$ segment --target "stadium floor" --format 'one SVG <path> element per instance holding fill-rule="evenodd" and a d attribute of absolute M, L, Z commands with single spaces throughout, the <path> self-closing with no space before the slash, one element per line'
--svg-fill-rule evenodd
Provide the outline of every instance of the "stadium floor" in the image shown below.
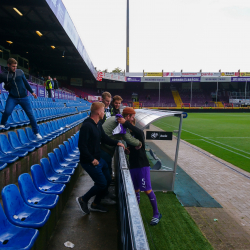
<path fill-rule="evenodd" d="M 181 140 L 178 161 L 178 165 L 196 182 L 209 194 L 217 200 L 224 208 L 186 207 L 186 209 L 192 217 L 196 223 L 215 249 L 250 249 L 250 212 L 249 208 L 250 204 L 249 196 L 250 182 L 250 173 L 247 172 L 233 165 L 218 158 L 203 150 L 184 141 Z M 172 159 L 174 158 L 174 152 L 169 144 L 169 141 L 157 141 L 157 146 L 161 148 L 164 153 Z M 162 130 L 152 125 L 151 124 L 151 130 Z"/>
<path fill-rule="evenodd" d="M 79 178 L 72 192 L 63 212 L 59 221 L 50 240 L 47 250 L 56 250 L 69 249 L 64 246 L 65 241 L 70 241 L 75 245 L 73 249 L 82 250 L 97 250 L 101 249 L 106 250 L 118 250 L 118 235 L 117 206 L 106 206 L 110 211 L 107 213 L 92 212 L 88 215 L 83 216 L 75 200 L 77 196 L 80 196 L 87 192 L 93 185 L 93 181 L 91 179 L 88 174 L 82 174 Z"/>

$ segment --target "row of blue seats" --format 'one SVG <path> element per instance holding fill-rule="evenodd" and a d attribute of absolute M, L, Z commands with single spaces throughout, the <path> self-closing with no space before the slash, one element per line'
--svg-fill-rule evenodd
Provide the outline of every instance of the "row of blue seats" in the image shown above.
<path fill-rule="evenodd" d="M 52 102 L 36 101 L 32 101 L 31 104 L 32 108 L 46 108 L 61 107 L 65 107 L 64 104 L 65 103 Z"/>
<path fill-rule="evenodd" d="M 79 161 L 79 150 L 77 145 L 79 138 L 79 132 L 64 142 L 64 145 L 59 145 L 59 148 L 55 148 L 53 153 L 49 153 L 48 156 L 49 160 L 45 158 L 40 159 L 41 166 L 38 164 L 31 166 L 31 172 L 32 178 L 27 172 L 19 176 L 18 181 L 19 191 L 17 186 L 13 184 L 8 185 L 3 188 L 1 193 L 3 202 L 4 212 L 0 204 L 0 249 L 16 249 L 14 250 L 28 249 L 32 248 L 39 234 L 38 229 L 44 226 L 47 222 L 51 214 L 51 210 L 56 206 L 59 200 L 59 196 L 65 189 L 75 171 Z M 58 159 L 58 155 L 60 155 L 60 162 Z"/>
<path fill-rule="evenodd" d="M 46 109 L 33 109 L 33 112 L 35 117 L 38 122 L 44 121 L 61 117 L 78 113 L 75 108 L 48 108 Z M 8 130 L 10 128 L 14 128 L 19 127 L 30 124 L 30 120 L 29 119 L 24 111 L 20 109 L 21 110 L 14 110 L 7 120 L 6 128 L 4 128 L 4 130 Z M 0 113 L 0 121 L 2 118 L 2 113 Z M 1 132 L 1 127 L 0 130 Z"/>
<path fill-rule="evenodd" d="M 17 130 L 17 134 L 14 132 L 8 132 L 8 137 L 4 134 L 0 134 L 0 170 L 4 169 L 7 165 L 7 163 L 12 163 L 19 159 L 19 157 L 24 157 L 30 152 L 31 152 L 59 136 L 63 133 L 76 126 L 80 123 L 87 117 L 87 113 L 83 113 L 64 118 L 49 122 L 38 125 L 41 134 L 43 138 L 42 139 L 38 139 L 31 129 L 32 128 L 26 127 L 25 132 L 22 128 Z"/>

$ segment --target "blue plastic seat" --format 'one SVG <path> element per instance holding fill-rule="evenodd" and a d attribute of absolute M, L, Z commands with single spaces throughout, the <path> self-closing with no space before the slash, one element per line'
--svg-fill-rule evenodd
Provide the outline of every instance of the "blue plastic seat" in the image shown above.
<path fill-rule="evenodd" d="M 27 150 L 29 152 L 33 152 L 36 148 L 34 146 L 30 146 L 27 144 L 22 145 L 24 144 L 22 144 L 17 136 L 18 135 L 14 132 L 12 131 L 8 133 L 8 135 L 9 141 L 12 147 L 16 149 L 20 149 Z"/>
<path fill-rule="evenodd" d="M 0 206 L 0 249 L 13 250 L 27 250 L 31 249 L 35 242 L 40 232 L 36 229 L 26 228 L 16 226 L 10 223 L 5 215 L 1 205 Z"/>
<path fill-rule="evenodd" d="M 45 225 L 45 224 L 49 218 L 51 212 L 47 209 L 35 208 L 28 206 L 24 201 L 16 185 L 12 184 L 5 186 L 2 190 L 2 198 L 4 209 L 6 216 L 11 223 L 18 226 L 24 227 L 35 228 L 39 228 Z"/>
<path fill-rule="evenodd" d="M 22 126 L 26 123 L 21 122 L 16 112 L 17 111 L 13 111 L 11 114 L 11 116 L 16 125 L 21 126 Z"/>
<path fill-rule="evenodd" d="M 41 136 L 45 139 L 49 141 L 51 141 L 56 137 L 52 137 L 48 135 L 45 133 L 43 124 L 40 124 L 38 125 Z"/>
<path fill-rule="evenodd" d="M 25 111 L 19 110 L 17 110 L 17 113 L 19 117 L 20 121 L 26 125 L 27 125 L 31 122 L 28 120 L 26 120 L 23 113 Z"/>
<path fill-rule="evenodd" d="M 74 156 L 72 157 L 78 156 L 79 158 L 80 152 L 74 152 L 71 147 L 68 141 L 64 141 L 63 143 L 66 148 L 66 149 L 70 156 Z"/>
<path fill-rule="evenodd" d="M 63 156 L 65 160 L 70 162 L 74 162 L 76 163 L 80 161 L 79 158 L 79 156 L 70 156 L 64 145 L 60 144 L 59 146 L 59 150 L 60 149 Z"/>
<path fill-rule="evenodd" d="M 6 155 L 6 154 L 0 151 L 0 159 L 1 163 L 12 163 L 16 161 L 19 157 L 17 156 L 10 155 Z"/>
<path fill-rule="evenodd" d="M 28 139 L 32 142 L 36 142 L 40 143 L 45 144 L 49 141 L 45 139 L 37 139 L 36 135 L 35 135 L 31 129 L 32 128 L 27 127 L 25 128 Z"/>
<path fill-rule="evenodd" d="M 38 191 L 34 185 L 32 181 L 31 176 L 27 173 L 23 173 L 25 174 L 20 175 L 18 179 L 18 183 L 21 195 L 22 195 L 23 199 L 27 205 L 37 208 L 40 208 L 51 209 L 55 207 L 59 199 L 59 196 L 54 194 L 45 194 Z"/>
<path fill-rule="evenodd" d="M 17 150 L 12 147 L 9 142 L 6 135 L 4 134 L 0 134 L 0 150 L 4 153 L 8 155 L 22 157 L 26 156 L 28 153 L 28 151 L 23 150 L 19 149 Z"/>
<path fill-rule="evenodd" d="M 61 194 L 64 190 L 66 186 L 65 184 L 56 183 L 52 183 L 48 181 L 43 171 L 43 170 L 39 164 L 34 164 L 36 165 L 31 166 L 31 171 L 33 182 L 35 186 L 40 192 L 48 194 Z"/>
<path fill-rule="evenodd" d="M 53 149 L 53 150 L 58 161 L 61 166 L 66 167 L 72 167 L 76 168 L 78 164 L 79 163 L 66 161 L 65 159 L 64 159 L 60 149 L 57 148 Z"/>
<path fill-rule="evenodd" d="M 80 153 L 79 149 L 77 149 L 74 145 L 74 143 L 71 137 L 70 139 L 69 137 L 68 142 L 69 140 L 69 145 L 70 145 L 73 152 Z"/>
<path fill-rule="evenodd" d="M 4 169 L 7 165 L 8 164 L 4 161 L 1 161 L 0 159 L 0 170 Z"/>
<path fill-rule="evenodd" d="M 50 163 L 53 169 L 56 173 L 68 175 L 73 175 L 75 171 L 75 169 L 70 167 L 64 167 L 60 165 L 54 153 L 49 153 L 48 155 Z"/>
<path fill-rule="evenodd" d="M 23 129 L 18 129 L 17 131 L 18 137 L 21 143 L 24 145 L 35 146 L 33 147 L 40 148 L 42 145 L 42 143 L 36 142 L 32 142 L 28 139 L 26 134 Z"/>
<path fill-rule="evenodd" d="M 60 174 L 55 173 L 47 158 L 43 158 L 39 160 L 41 161 L 40 162 L 46 177 L 48 180 L 54 183 L 63 183 L 65 184 L 69 182 L 71 177 L 72 176 Z"/>

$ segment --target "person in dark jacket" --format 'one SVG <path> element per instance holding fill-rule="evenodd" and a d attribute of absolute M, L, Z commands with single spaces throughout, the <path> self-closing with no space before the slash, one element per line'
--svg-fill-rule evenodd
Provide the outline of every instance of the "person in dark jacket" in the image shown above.
<path fill-rule="evenodd" d="M 101 119 L 101 122 L 102 124 L 108 119 L 112 116 L 113 112 L 113 107 L 110 105 L 111 101 L 111 94 L 108 92 L 103 92 L 102 95 L 102 102 L 103 102 L 105 106 L 105 111 L 104 109 L 105 113 L 103 119 Z"/>
<path fill-rule="evenodd" d="M 145 139 L 144 132 L 140 129 L 134 126 L 135 120 L 132 123 L 127 120 L 121 118 L 117 120 L 123 125 L 123 127 L 127 128 L 131 131 L 131 135 L 142 142 L 142 147 L 138 150 L 133 146 L 128 144 L 128 146 L 125 151 L 126 154 L 129 154 L 130 174 L 133 182 L 136 195 L 138 203 L 139 205 L 140 199 L 140 191 L 144 191 L 147 195 L 151 203 L 153 210 L 153 216 L 150 225 L 154 226 L 158 224 L 162 216 L 158 210 L 156 198 L 151 186 L 150 173 L 150 165 L 146 154 L 145 147 Z"/>
<path fill-rule="evenodd" d="M 105 143 L 111 146 L 120 146 L 124 148 L 124 145 L 118 141 L 110 139 L 105 133 L 100 122 L 104 115 L 104 104 L 100 102 L 96 102 L 91 105 L 91 116 L 84 121 L 80 130 L 79 140 L 78 145 L 80 152 L 80 162 L 83 168 L 90 176 L 95 183 L 93 187 L 84 195 L 81 197 L 77 197 L 76 200 L 80 208 L 84 214 L 89 214 L 88 202 L 91 197 L 96 196 L 93 203 L 91 204 L 90 209 L 92 211 L 107 212 L 108 210 L 100 204 L 102 197 L 107 193 L 111 180 L 107 163 L 101 157 L 100 142 Z"/>
<path fill-rule="evenodd" d="M 120 110 L 121 102 L 124 100 L 120 97 L 122 96 L 117 95 L 116 94 L 113 98 L 111 105 L 113 108 L 111 115 L 111 116 L 115 116 L 116 114 L 120 114 Z"/>
<path fill-rule="evenodd" d="M 6 84 L 10 86 L 9 93 L 6 103 L 5 109 L 2 118 L 0 128 L 3 129 L 8 129 L 8 127 L 5 127 L 9 116 L 10 116 L 16 105 L 20 105 L 26 113 L 30 121 L 31 126 L 33 131 L 36 135 L 39 140 L 43 137 L 39 133 L 39 129 L 34 115 L 32 109 L 31 105 L 30 100 L 27 94 L 27 90 L 32 94 L 35 99 L 37 96 L 33 91 L 26 78 L 23 71 L 17 68 L 17 61 L 13 58 L 9 58 L 7 62 L 7 68 L 5 68 L 4 72 L 0 74 L 0 82 L 4 82 Z"/>
<path fill-rule="evenodd" d="M 54 84 L 54 89 L 58 89 L 59 88 L 59 84 L 56 78 L 54 76 L 53 80 Z"/>

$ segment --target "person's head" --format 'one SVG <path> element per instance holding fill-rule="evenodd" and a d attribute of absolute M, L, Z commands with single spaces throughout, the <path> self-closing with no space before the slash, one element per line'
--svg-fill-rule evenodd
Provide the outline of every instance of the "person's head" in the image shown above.
<path fill-rule="evenodd" d="M 130 107 L 125 107 L 127 108 L 123 109 L 123 111 L 122 115 L 126 121 L 128 121 L 132 124 L 136 123 L 135 122 L 135 115 L 136 113 L 134 109 Z"/>
<path fill-rule="evenodd" d="M 56 80 L 56 77 L 54 77 L 53 80 Z"/>
<path fill-rule="evenodd" d="M 12 72 L 15 72 L 17 68 L 17 61 L 13 58 L 9 58 L 7 61 L 8 70 Z"/>
<path fill-rule="evenodd" d="M 110 106 L 111 100 L 111 94 L 108 92 L 103 92 L 102 95 L 102 101 L 104 104 L 106 109 L 107 107 L 108 109 L 109 104 Z"/>
<path fill-rule="evenodd" d="M 115 109 L 119 109 L 122 101 L 124 100 L 120 97 L 122 96 L 116 95 L 113 97 L 112 103 Z"/>
<path fill-rule="evenodd" d="M 92 102 L 91 109 L 91 117 L 95 117 L 98 116 L 100 121 L 102 118 L 103 120 L 104 114 L 104 103 L 100 102 L 94 102 L 93 104 Z"/>
<path fill-rule="evenodd" d="M 49 76 L 46 78 L 49 80 L 52 78 Z"/>

